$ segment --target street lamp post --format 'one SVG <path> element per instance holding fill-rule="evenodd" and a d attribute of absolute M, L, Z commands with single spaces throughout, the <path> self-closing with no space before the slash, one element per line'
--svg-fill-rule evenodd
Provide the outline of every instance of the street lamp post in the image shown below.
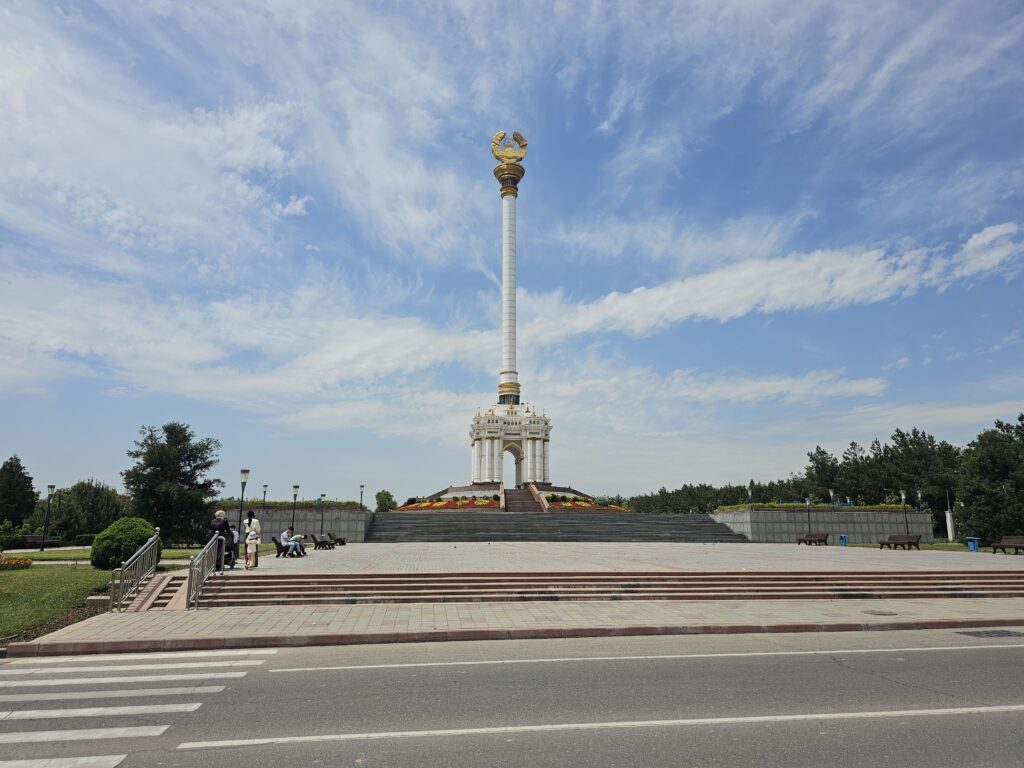
<path fill-rule="evenodd" d="M 909 536 L 909 525 L 907 516 L 906 503 L 906 491 L 902 489 L 899 492 L 900 494 L 903 511 L 904 518 L 905 522 L 905 531 Z"/>
<path fill-rule="evenodd" d="M 753 510 L 752 493 L 752 489 L 749 487 L 745 490 L 747 490 L 750 509 L 751 513 Z"/>
<path fill-rule="evenodd" d="M 43 537 L 40 543 L 40 552 L 45 551 L 45 544 L 48 531 L 48 522 L 50 511 L 51 500 L 54 494 L 55 485 L 48 485 L 48 492 L 46 513 L 44 519 L 44 524 Z"/>
<path fill-rule="evenodd" d="M 291 526 L 294 530 L 295 520 L 295 513 L 297 498 L 300 488 L 301 487 L 297 484 L 293 486 L 293 506 L 291 522 Z"/>
<path fill-rule="evenodd" d="M 831 503 L 833 513 L 835 512 L 835 508 L 834 493 L 833 489 L 829 489 L 828 492 L 830 496 L 830 505 Z"/>
<path fill-rule="evenodd" d="M 808 496 L 805 500 L 807 519 L 807 531 L 810 535 L 811 529 L 810 504 L 812 502 Z"/>
<path fill-rule="evenodd" d="M 238 528 L 239 532 L 242 528 L 242 520 L 244 501 L 244 495 L 250 472 L 250 469 L 241 469 L 240 473 L 241 487 L 240 505 L 239 509 Z"/>
<path fill-rule="evenodd" d="M 360 484 L 359 488 L 360 492 L 360 507 L 362 510 L 363 506 L 363 502 L 364 484 Z"/>
<path fill-rule="evenodd" d="M 266 514 L 266 497 L 268 488 L 268 484 L 264 483 L 262 486 L 263 495 L 262 500 L 261 516 L 265 518 Z"/>
<path fill-rule="evenodd" d="M 321 520 L 320 531 L 320 535 L 323 536 L 324 522 L 324 518 L 325 504 L 326 494 L 322 493 L 320 496 Z"/>

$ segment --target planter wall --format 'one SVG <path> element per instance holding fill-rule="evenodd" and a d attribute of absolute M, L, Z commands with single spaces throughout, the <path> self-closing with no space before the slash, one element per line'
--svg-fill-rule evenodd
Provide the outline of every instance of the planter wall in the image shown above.
<path fill-rule="evenodd" d="M 891 534 L 905 534 L 906 530 L 903 511 L 838 511 L 815 509 L 810 510 L 810 528 L 808 528 L 808 513 L 804 510 L 755 510 L 741 510 L 717 511 L 710 516 L 753 542 L 766 543 L 794 543 L 799 536 L 811 531 L 830 533 L 829 544 L 837 544 L 839 535 L 846 534 L 849 543 L 875 543 Z M 934 541 L 931 513 L 907 510 L 907 520 L 911 534 L 921 534 L 921 543 L 930 543 Z"/>

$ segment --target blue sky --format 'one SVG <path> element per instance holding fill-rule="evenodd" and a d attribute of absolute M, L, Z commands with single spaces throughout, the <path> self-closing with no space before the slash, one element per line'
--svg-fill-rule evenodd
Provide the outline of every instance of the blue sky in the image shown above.
<path fill-rule="evenodd" d="M 518 204 L 520 373 L 524 398 L 552 416 L 552 479 L 592 492 L 630 494 L 688 483 L 776 479 L 802 467 L 815 443 L 835 450 L 915 426 L 962 444 L 995 420 L 1024 412 L 1024 10 L 1016 2 L 954 2 L 396 3 L 176 2 L 12 3 L 0 10 L 0 454 L 19 453 L 39 487 L 93 477 L 118 485 L 139 426 L 177 420 L 223 442 L 217 474 L 233 494 L 243 465 L 279 499 L 300 482 L 303 495 L 347 498 L 389 487 L 399 499 L 469 480 L 469 418 L 495 400 L 499 358 L 500 204 L 488 142 L 497 130 L 521 130 L 530 145 Z"/>

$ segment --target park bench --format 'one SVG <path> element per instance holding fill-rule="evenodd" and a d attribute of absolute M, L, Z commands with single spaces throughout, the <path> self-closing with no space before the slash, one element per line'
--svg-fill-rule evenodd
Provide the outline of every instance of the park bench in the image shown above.
<path fill-rule="evenodd" d="M 272 535 L 271 539 L 275 546 L 277 553 L 275 557 L 284 557 L 288 556 L 288 549 L 281 544 L 277 537 L 273 536 Z"/>
<path fill-rule="evenodd" d="M 995 554 L 997 550 L 1002 550 L 1005 554 L 1008 548 L 1014 548 L 1014 554 L 1019 554 L 1024 548 L 1024 536 L 1003 536 L 1000 542 L 994 542 L 990 545 L 992 548 L 992 553 Z"/>
<path fill-rule="evenodd" d="M 810 532 L 797 538 L 797 544 L 818 545 L 827 545 L 829 533 L 825 532 Z"/>
<path fill-rule="evenodd" d="M 26 548 L 32 548 L 44 545 L 43 535 L 39 534 L 28 534 L 22 537 Z M 63 544 L 62 540 L 47 538 L 45 541 L 45 547 L 61 547 Z"/>
<path fill-rule="evenodd" d="M 346 539 L 337 537 L 332 533 L 328 531 L 327 537 L 337 546 L 346 546 Z"/>
<path fill-rule="evenodd" d="M 310 534 L 311 537 L 314 543 L 314 549 L 334 549 L 334 544 L 330 540 L 326 539 L 319 538 L 314 534 Z"/>
<path fill-rule="evenodd" d="M 920 535 L 896 534 L 891 534 L 885 539 L 879 541 L 879 549 L 888 548 L 892 549 L 901 548 L 908 551 L 911 546 L 919 550 Z"/>

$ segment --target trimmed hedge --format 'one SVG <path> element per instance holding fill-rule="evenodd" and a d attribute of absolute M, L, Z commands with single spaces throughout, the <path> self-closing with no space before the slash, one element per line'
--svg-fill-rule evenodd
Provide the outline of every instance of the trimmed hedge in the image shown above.
<path fill-rule="evenodd" d="M 91 562 L 94 567 L 106 570 L 110 570 L 118 566 L 129 558 L 155 534 L 154 526 L 143 518 L 133 517 L 125 517 L 115 521 L 106 529 L 95 537 L 92 545 Z"/>

